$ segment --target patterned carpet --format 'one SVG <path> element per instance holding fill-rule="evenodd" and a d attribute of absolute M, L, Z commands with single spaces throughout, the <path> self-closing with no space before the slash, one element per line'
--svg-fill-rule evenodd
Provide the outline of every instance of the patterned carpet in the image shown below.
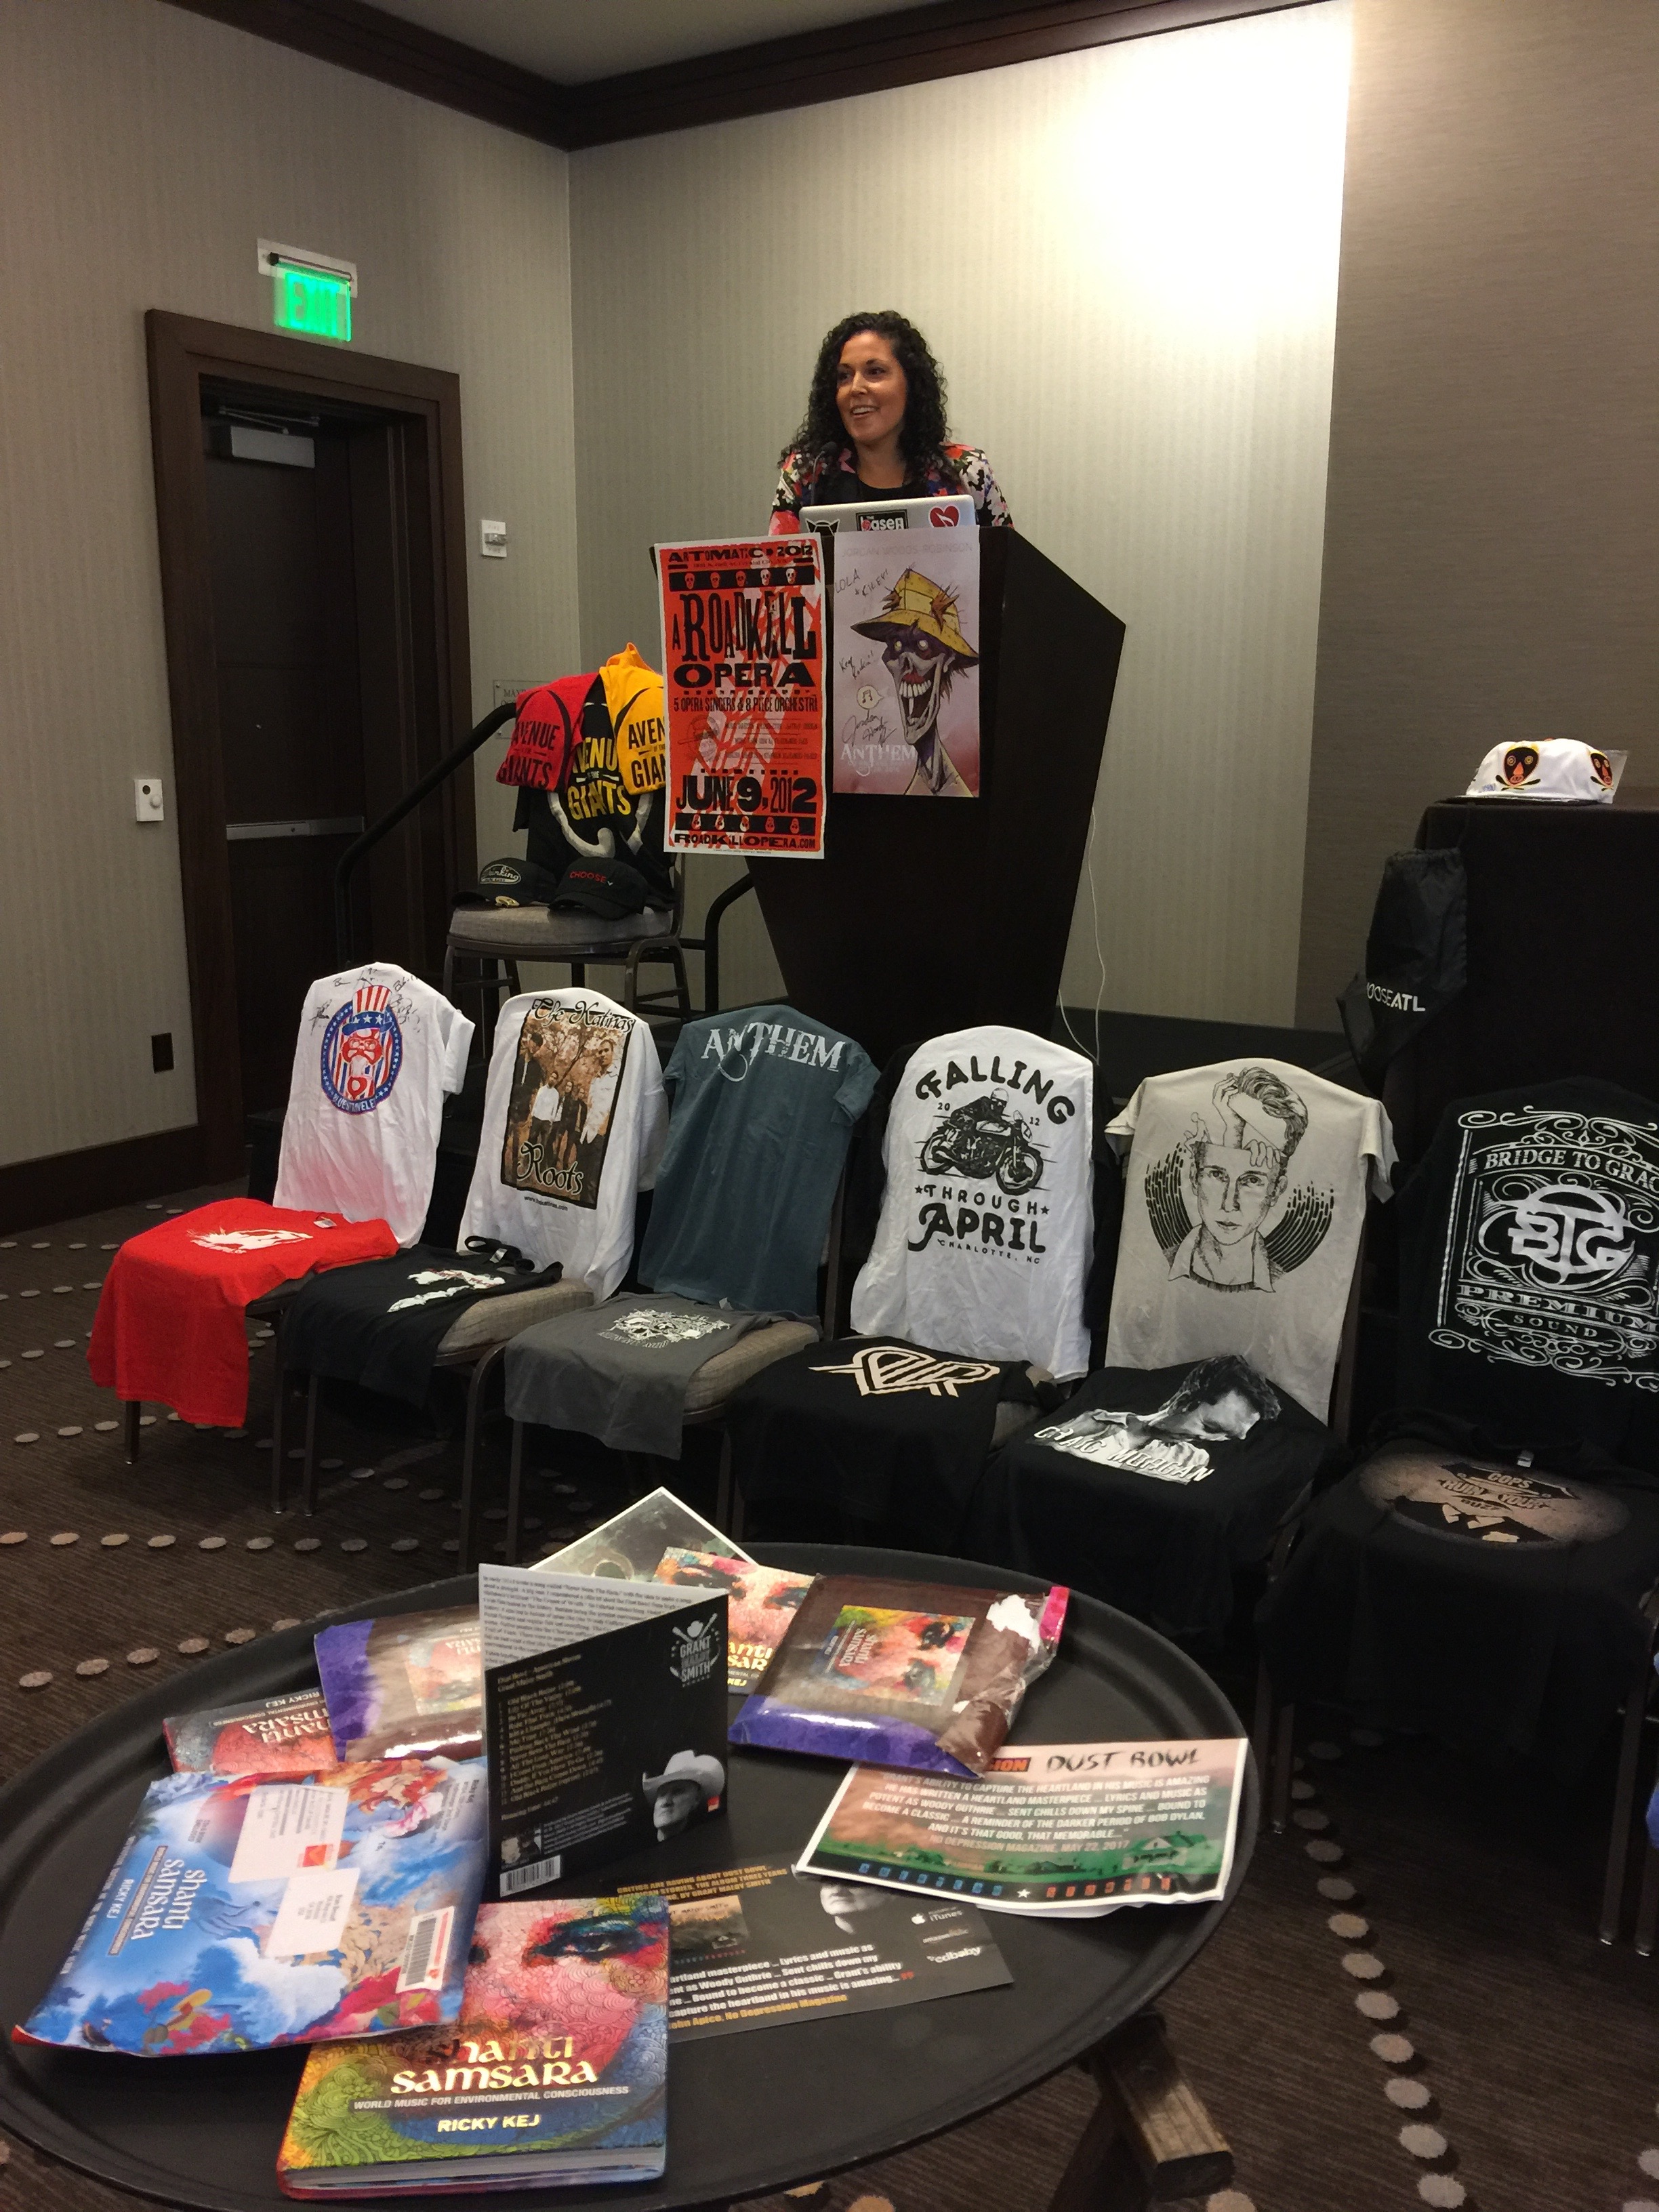
<path fill-rule="evenodd" d="M 1237 2156 L 1236 2188 L 1209 2201 L 1209 2212 L 1395 2212 L 1423 2203 L 1491 2212 L 1659 2212 L 1659 1966 L 1595 1937 L 1607 1780 L 1569 1798 L 1539 1781 L 1476 1772 L 1425 1740 L 1358 1741 L 1337 1715 L 1314 1715 L 1304 1745 L 1293 1833 L 1262 1840 L 1238 1906 L 1164 2004 L 1173 2043 Z M 158 1204 L 0 1239 L 0 1764 L 10 1777 L 42 1749 L 159 1674 L 178 1675 L 182 1710 L 196 1659 L 315 1613 L 453 1572 L 459 1448 L 383 1406 L 338 1398 L 325 1410 L 323 1506 L 313 1522 L 269 1512 L 269 1351 L 257 1346 L 247 1433 L 195 1431 L 161 1413 L 143 1432 L 139 1465 L 125 1467 L 113 1405 L 89 1382 L 83 1355 L 100 1278 L 118 1241 L 163 1217 Z M 934 2142 L 768 2204 L 766 2211 L 1042 2212 L 1085 2121 L 1093 2093 L 1073 2073 Z M 598 1449 L 547 1439 L 531 1455 L 535 1544 L 553 1543 L 616 1509 L 633 1487 L 626 1468 Z M 111 2212 L 136 2202 L 12 2145 L 0 2172 L 0 2212 Z M 712 1505 L 712 1438 L 704 1432 L 678 1480 L 693 1504 Z M 490 1440 L 497 1493 L 506 1451 L 500 1434 Z"/>

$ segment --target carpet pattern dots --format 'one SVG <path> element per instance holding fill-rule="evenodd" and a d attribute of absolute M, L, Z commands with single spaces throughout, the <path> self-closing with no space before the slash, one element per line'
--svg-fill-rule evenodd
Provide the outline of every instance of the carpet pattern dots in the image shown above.
<path fill-rule="evenodd" d="M 1403 2212 L 1428 2204 L 1480 2212 L 1659 2212 L 1659 1962 L 1596 1943 L 1595 1914 L 1607 1800 L 1600 1781 L 1568 1796 L 1529 1777 L 1500 1782 L 1423 1739 L 1380 1739 L 1340 1714 L 1308 1714 L 1289 1833 L 1261 1838 L 1243 1894 L 1218 1932 L 1161 2004 L 1173 2045 L 1237 2157 L 1234 2186 L 1208 2199 L 1205 2212 Z M 270 1511 L 270 1337 L 253 1329 L 247 1428 L 200 1430 L 149 1407 L 137 1465 L 126 1466 L 116 1405 L 91 1383 L 84 1357 L 100 1280 L 122 1239 L 215 1193 L 196 1192 L 0 1240 L 0 1769 L 9 1779 L 52 1744 L 157 1677 L 176 1679 L 178 1711 L 191 1708 L 191 1667 L 205 1656 L 315 1615 L 453 1572 L 459 1513 L 459 1424 L 453 1401 L 430 1420 L 349 1392 L 325 1398 L 320 1506 L 314 1518 Z M 1094 2089 L 1075 2069 L 937 2140 L 762 2203 L 768 2212 L 1043 2212 L 1093 2108 Z M 526 1456 L 531 1550 L 565 1542 L 649 1483 L 597 1447 L 538 1432 Z M 0 2144 L 0 2212 L 118 2212 L 139 2202 L 14 2142 Z M 506 1429 L 497 1423 L 487 1435 L 485 1544 L 499 1543 L 505 1499 Z M 713 1444 L 671 1478 L 702 1510 L 713 1507 Z M 1237 1706 L 1249 1688 L 1221 1671 Z"/>

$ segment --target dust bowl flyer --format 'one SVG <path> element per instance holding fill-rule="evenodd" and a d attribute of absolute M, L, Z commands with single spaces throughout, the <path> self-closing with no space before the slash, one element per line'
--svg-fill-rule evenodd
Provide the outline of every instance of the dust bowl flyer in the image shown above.
<path fill-rule="evenodd" d="M 811 858 L 823 857 L 825 737 L 823 571 L 818 540 L 811 535 L 656 546 L 666 688 L 668 809 L 665 843 L 672 850 L 750 853 Z"/>

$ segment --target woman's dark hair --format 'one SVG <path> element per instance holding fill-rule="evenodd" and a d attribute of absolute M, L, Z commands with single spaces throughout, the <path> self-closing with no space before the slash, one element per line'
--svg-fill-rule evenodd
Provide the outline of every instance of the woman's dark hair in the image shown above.
<path fill-rule="evenodd" d="M 907 380 L 907 403 L 898 440 L 908 469 L 918 470 L 943 463 L 947 429 L 945 380 L 921 332 L 903 315 L 890 310 L 847 315 L 828 332 L 820 346 L 811 380 L 805 415 L 790 445 L 810 459 L 848 442 L 836 403 L 841 354 L 848 339 L 868 330 L 882 337 L 890 345 Z"/>

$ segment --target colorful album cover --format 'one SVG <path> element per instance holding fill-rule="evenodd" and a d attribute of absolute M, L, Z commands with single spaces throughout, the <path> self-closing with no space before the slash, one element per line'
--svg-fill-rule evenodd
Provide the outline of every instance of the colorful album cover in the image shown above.
<path fill-rule="evenodd" d="M 757 1565 L 742 1555 L 672 1546 L 664 1552 L 653 1578 L 672 1586 L 725 1590 L 728 1598 L 727 1689 L 733 1692 L 746 1692 L 758 1682 L 811 1583 L 813 1577 Z"/>
<path fill-rule="evenodd" d="M 303 1773 L 332 1771 L 338 1764 L 321 1688 L 311 1688 L 240 1705 L 173 1717 L 164 1721 L 163 1729 L 173 1765 L 177 1771 L 201 1771 L 222 1775 Z"/>
<path fill-rule="evenodd" d="M 500 1180 L 506 1187 L 590 1209 L 596 1207 L 615 1106 L 634 1026 L 633 1020 L 607 1002 L 538 1000 L 525 1013 L 509 1095 Z"/>
<path fill-rule="evenodd" d="M 441 1756 L 459 1759 L 477 1756 L 483 1746 L 483 1692 L 480 1633 L 477 1607 L 457 1607 L 338 1624 L 320 1631 L 315 1638 L 317 1662 L 337 1752 L 343 1760 Z"/>
<path fill-rule="evenodd" d="M 876 1698 L 915 1701 L 932 1706 L 948 1701 L 974 1625 L 973 1617 L 851 1605 L 842 1607 L 813 1661 L 813 1671 L 827 1683 Z"/>
<path fill-rule="evenodd" d="M 1000 1747 L 1028 1686 L 1051 1662 L 1061 1634 L 1069 1593 L 1062 1585 L 1023 1592 L 872 1577 L 823 1576 L 814 1580 L 763 1678 L 731 1725 L 730 1741 L 760 1747 L 956 1775 L 980 1773 Z"/>
<path fill-rule="evenodd" d="M 617 2182 L 654 2179 L 664 2172 L 670 1923 L 662 1897 L 640 1896 L 483 1905 L 474 1926 L 460 2015 L 453 2027 L 314 2049 L 307 2062 L 278 2160 L 278 2182 L 290 2196 L 396 2194 L 551 2181 Z"/>
<path fill-rule="evenodd" d="M 460 2006 L 468 1932 L 483 1882 L 488 1800 L 483 1764 L 410 1760 L 350 1765 L 295 1780 L 177 1773 L 149 1786 L 132 1831 L 52 1985 L 15 2036 L 16 2039 L 145 2057 L 219 2053 L 362 2036 L 453 2021 Z"/>
<path fill-rule="evenodd" d="M 536 1563 L 531 1571 L 642 1581 L 653 1580 L 658 1565 L 671 1547 L 708 1552 L 753 1566 L 746 1553 L 665 1487 L 659 1487 L 559 1551 Z"/>

